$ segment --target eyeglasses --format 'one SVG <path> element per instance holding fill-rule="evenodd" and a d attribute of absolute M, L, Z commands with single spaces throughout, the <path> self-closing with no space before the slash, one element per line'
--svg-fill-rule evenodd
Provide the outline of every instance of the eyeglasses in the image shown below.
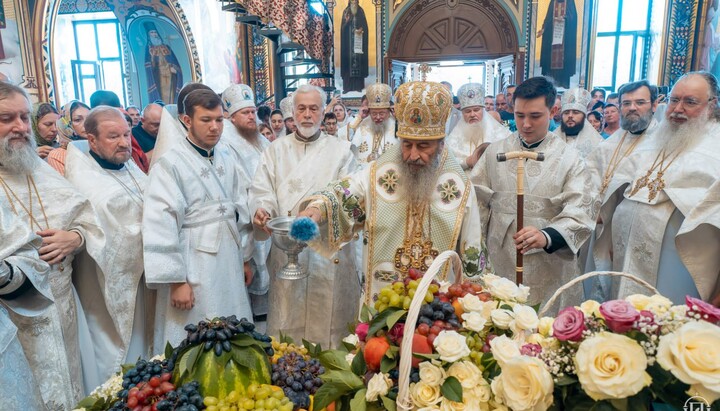
<path fill-rule="evenodd" d="M 668 106 L 677 106 L 682 101 L 683 106 L 690 109 L 696 108 L 701 105 L 713 100 L 717 97 L 713 97 L 706 100 L 698 100 L 694 98 L 685 98 L 681 99 L 676 97 L 670 97 L 668 100 Z"/>
<path fill-rule="evenodd" d="M 628 108 L 634 105 L 638 107 L 642 107 L 650 103 L 650 101 L 646 100 L 635 100 L 633 101 L 631 100 L 621 101 L 621 106 L 624 108 Z"/>

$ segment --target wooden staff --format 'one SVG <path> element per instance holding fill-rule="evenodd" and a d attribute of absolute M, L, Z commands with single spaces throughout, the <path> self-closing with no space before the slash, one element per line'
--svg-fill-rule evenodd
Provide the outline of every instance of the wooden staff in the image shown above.
<path fill-rule="evenodd" d="M 501 153 L 497 153 L 497 161 L 502 162 L 513 159 L 517 159 L 517 186 L 516 190 L 517 196 L 517 231 L 520 231 L 524 226 L 524 164 L 526 160 L 544 161 L 544 154 L 539 152 L 525 151 L 513 151 L 515 152 Z M 522 250 L 516 250 L 516 284 L 519 285 L 523 283 L 523 257 Z"/>

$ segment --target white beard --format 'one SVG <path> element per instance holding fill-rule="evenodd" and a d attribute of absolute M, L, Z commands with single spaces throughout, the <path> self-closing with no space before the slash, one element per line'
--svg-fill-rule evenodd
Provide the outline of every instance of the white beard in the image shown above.
<path fill-rule="evenodd" d="M 682 152 L 692 147 L 699 141 L 706 136 L 709 125 L 714 123 L 708 123 L 709 115 L 708 109 L 700 116 L 689 120 L 685 123 L 680 125 L 676 125 L 667 120 L 662 121 L 654 132 L 654 139 L 657 143 L 658 147 L 666 149 L 666 153 Z"/>
<path fill-rule="evenodd" d="M 320 124 L 318 124 L 312 127 L 306 127 L 299 125 L 297 127 L 297 131 L 302 137 L 309 138 L 316 134 L 319 130 L 320 128 Z"/>
<path fill-rule="evenodd" d="M 383 135 L 387 132 L 389 124 L 390 123 L 386 120 L 379 124 L 378 124 L 373 121 L 371 121 L 370 129 L 374 135 L 380 134 Z"/>
<path fill-rule="evenodd" d="M 429 163 L 419 170 L 415 171 L 402 159 L 402 155 L 399 154 L 398 162 L 400 166 L 400 174 L 404 177 L 400 185 L 402 193 L 407 197 L 408 201 L 413 204 L 419 204 L 423 202 L 430 201 L 435 190 L 435 185 L 437 181 L 437 172 L 440 162 L 440 154 L 443 150 L 439 149 Z"/>
<path fill-rule="evenodd" d="M 23 175 L 31 174 L 36 167 L 39 161 L 41 161 L 36 152 L 37 144 L 31 133 L 25 134 L 26 142 L 19 145 L 15 142 L 11 147 L 9 136 L 0 139 L 0 165 L 11 173 Z"/>
<path fill-rule="evenodd" d="M 481 120 L 476 123 L 472 124 L 467 123 L 464 119 L 460 119 L 453 131 L 459 133 L 463 141 L 472 141 L 478 143 L 485 142 L 484 128 Z"/>

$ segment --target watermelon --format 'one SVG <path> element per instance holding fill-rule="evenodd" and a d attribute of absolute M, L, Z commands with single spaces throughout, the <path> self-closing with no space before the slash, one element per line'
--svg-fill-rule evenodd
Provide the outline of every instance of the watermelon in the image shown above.
<path fill-rule="evenodd" d="M 173 383 L 178 386 L 194 380 L 200 384 L 199 391 L 205 397 L 223 398 L 233 390 L 244 397 L 247 387 L 251 384 L 271 384 L 271 366 L 262 342 L 257 341 L 249 335 L 243 334 L 237 334 L 229 339 L 231 346 L 230 351 L 222 351 L 222 355 L 216 355 L 213 349 L 205 350 L 202 343 L 191 344 L 183 348 L 178 354 L 173 375 Z"/>

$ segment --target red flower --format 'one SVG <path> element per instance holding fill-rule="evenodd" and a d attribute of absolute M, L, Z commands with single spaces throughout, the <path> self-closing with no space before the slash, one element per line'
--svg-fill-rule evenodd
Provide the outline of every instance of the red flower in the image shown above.
<path fill-rule="evenodd" d="M 686 296 L 686 305 L 689 307 L 688 314 L 695 313 L 699 314 L 703 320 L 716 324 L 720 323 L 720 309 L 706 302 L 699 299 L 688 296 Z"/>
<path fill-rule="evenodd" d="M 624 300 L 611 300 L 600 305 L 599 310 L 601 314 L 605 319 L 605 323 L 611 331 L 618 333 L 624 333 L 632 329 L 634 324 L 640 317 L 640 313 L 628 302 Z"/>
<path fill-rule="evenodd" d="M 553 323 L 553 336 L 561 341 L 581 341 L 583 332 L 585 329 L 585 318 L 583 312 L 573 307 L 567 307 L 559 312 Z"/>

